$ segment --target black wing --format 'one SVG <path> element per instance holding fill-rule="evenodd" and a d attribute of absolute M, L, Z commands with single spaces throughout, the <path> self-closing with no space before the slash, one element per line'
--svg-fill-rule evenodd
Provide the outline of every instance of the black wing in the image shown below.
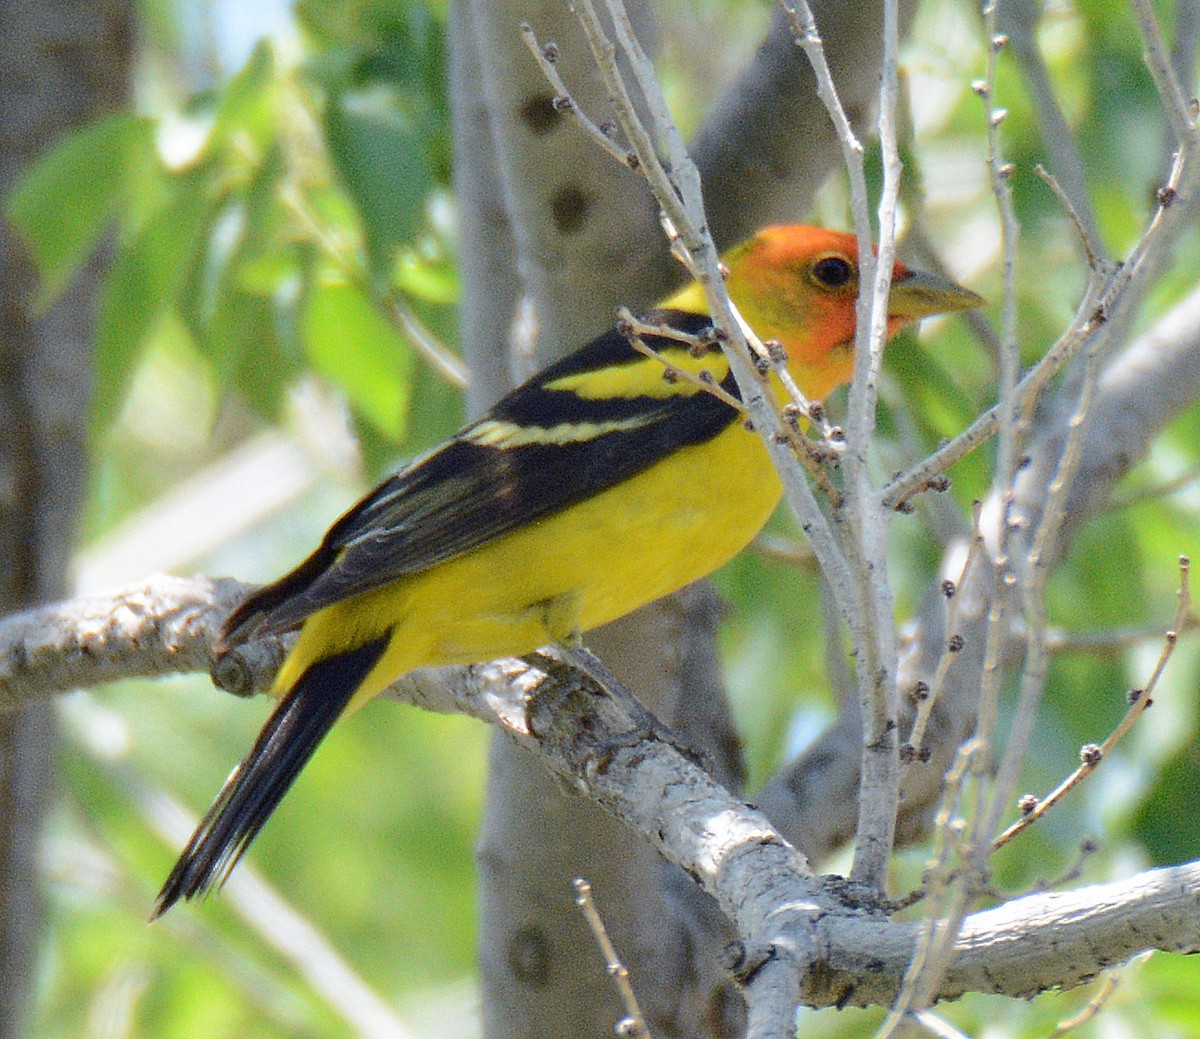
<path fill-rule="evenodd" d="M 740 413 L 714 395 L 680 383 L 679 391 L 609 396 L 594 399 L 548 385 L 587 372 L 635 364 L 658 365 L 633 349 L 623 334 L 614 329 L 524 383 L 439 448 L 388 478 L 332 525 L 319 548 L 293 572 L 250 595 L 225 623 L 225 646 L 295 628 L 317 610 L 460 555 L 541 518 L 571 506 L 640 473 L 679 447 L 707 442 L 728 427 Z M 708 317 L 670 310 L 650 317 L 694 336 L 710 326 Z M 720 351 L 714 347 L 711 368 L 727 392 L 737 391 Z M 670 339 L 646 336 L 647 345 L 666 354 L 686 349 Z"/>

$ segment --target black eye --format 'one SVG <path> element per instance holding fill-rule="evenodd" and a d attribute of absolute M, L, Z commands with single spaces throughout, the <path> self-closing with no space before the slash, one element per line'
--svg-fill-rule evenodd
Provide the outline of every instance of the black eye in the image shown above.
<path fill-rule="evenodd" d="M 812 268 L 812 276 L 818 284 L 827 288 L 840 288 L 850 283 L 854 276 L 854 268 L 850 261 L 840 256 L 827 256 L 816 261 Z"/>

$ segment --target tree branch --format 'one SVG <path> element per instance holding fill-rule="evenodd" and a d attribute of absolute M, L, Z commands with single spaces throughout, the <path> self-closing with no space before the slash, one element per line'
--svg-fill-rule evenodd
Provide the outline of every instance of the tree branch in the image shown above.
<path fill-rule="evenodd" d="M 519 660 L 414 673 L 392 687 L 391 696 L 430 710 L 460 712 L 490 723 L 537 757 L 575 791 L 602 805 L 702 885 L 735 924 L 739 940 L 735 968 L 749 993 L 751 1020 L 772 1018 L 782 1001 L 797 995 L 813 1006 L 886 1004 L 895 996 L 924 924 L 895 922 L 853 904 L 854 890 L 836 878 L 819 879 L 763 815 L 723 788 L 695 763 L 665 743 L 635 735 L 621 709 L 579 673 L 548 657 L 533 667 Z M 938 997 L 944 999 L 975 991 L 1026 997 L 1051 987 L 1070 987 L 1146 948 L 1183 952 L 1200 951 L 1200 864 L 1194 863 L 1068 892 L 1030 895 L 967 917 Z M 32 679 L 42 696 L 94 681 L 97 666 L 106 679 L 188 670 L 207 662 L 218 621 L 242 588 L 234 582 L 156 578 L 143 587 L 22 614 L 0 624 L 0 651 L 6 683 Z M 74 664 L 45 667 L 49 626 L 58 626 L 60 647 L 77 647 Z M 108 615 L 119 619 L 98 630 L 96 619 Z M 816 950 L 810 963 L 801 958 L 804 949 Z M 40 650 L 25 658 L 21 646 Z"/>
<path fill-rule="evenodd" d="M 90 687 L 117 680 L 210 670 L 213 664 L 211 649 L 222 620 L 251 587 L 231 579 L 188 579 L 160 575 L 108 595 L 87 596 L 17 614 L 0 620 L 0 710 L 11 710 L 78 687 Z M 266 664 L 255 679 L 246 670 L 241 691 L 265 689 L 281 655 L 256 653 Z"/>

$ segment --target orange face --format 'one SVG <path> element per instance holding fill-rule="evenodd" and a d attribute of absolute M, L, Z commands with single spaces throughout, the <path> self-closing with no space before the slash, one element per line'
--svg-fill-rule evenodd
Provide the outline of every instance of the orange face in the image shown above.
<path fill-rule="evenodd" d="M 767 228 L 727 256 L 729 294 L 752 328 L 762 337 L 780 340 L 789 355 L 789 369 L 806 395 L 820 400 L 851 377 L 859 279 L 857 240 L 853 235 L 811 227 L 791 225 Z M 943 278 L 912 271 L 897 261 L 893 268 L 888 324 L 889 337 L 911 322 L 933 314 L 980 305 L 981 298 Z"/>

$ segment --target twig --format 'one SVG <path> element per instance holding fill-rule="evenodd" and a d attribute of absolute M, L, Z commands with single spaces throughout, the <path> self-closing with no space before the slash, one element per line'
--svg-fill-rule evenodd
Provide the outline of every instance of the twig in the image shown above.
<path fill-rule="evenodd" d="M 555 92 L 552 105 L 556 111 L 567 113 L 588 136 L 605 151 L 623 165 L 633 170 L 639 169 L 639 161 L 636 151 L 621 147 L 614 139 L 613 134 L 616 128 L 610 124 L 599 125 L 594 122 L 570 94 L 557 69 L 558 47 L 552 42 L 540 44 L 530 24 L 523 21 L 519 27 L 523 40 Z"/>
<path fill-rule="evenodd" d="M 990 733 L 994 730 L 995 693 L 989 702 L 987 696 L 981 696 L 975 734 L 958 749 L 953 767 L 947 776 L 946 787 L 934 829 L 938 854 L 927 879 L 928 907 L 923 924 L 921 954 L 910 963 L 903 989 L 888 1020 L 894 1020 L 909 1008 L 929 1006 L 952 963 L 953 950 L 974 898 L 984 889 L 985 873 L 978 854 L 977 823 L 969 832 L 958 807 L 968 792 L 966 780 L 974 778 L 975 802 L 972 813 L 978 820 L 983 786 L 991 756 Z M 980 557 L 989 564 L 992 574 L 988 616 L 983 627 L 987 637 L 984 650 L 982 690 L 999 682 L 1005 628 L 1006 586 L 1012 579 L 1005 558 Z M 952 850 L 969 865 L 964 869 L 953 869 L 949 861 Z"/>
<path fill-rule="evenodd" d="M 965 1033 L 956 1028 L 942 1017 L 929 1010 L 919 1010 L 913 1012 L 910 1016 L 912 1020 L 935 1036 L 939 1039 L 970 1039 Z"/>
<path fill-rule="evenodd" d="M 881 454 L 882 470 L 897 475 L 901 470 L 902 459 L 920 457 L 924 450 L 922 435 L 913 407 L 895 383 L 885 381 L 881 386 L 881 397 L 885 401 L 894 426 L 893 437 L 878 445 Z M 946 492 L 950 487 L 950 480 L 944 475 L 936 475 L 923 490 L 935 491 L 933 495 L 921 495 L 900 504 L 894 511 L 907 516 L 921 509 L 925 528 L 944 547 L 969 535 L 969 529 L 957 503 Z"/>
<path fill-rule="evenodd" d="M 1057 628 L 1047 628 L 1047 648 L 1052 652 L 1063 654 L 1072 653 L 1086 653 L 1096 655 L 1115 655 L 1125 649 L 1148 640 L 1160 638 L 1162 634 L 1161 628 L 1149 625 L 1139 625 L 1130 627 L 1088 632 L 1075 632 Z M 1190 614 L 1181 625 L 1177 625 L 1175 631 L 1180 636 L 1193 631 L 1200 625 L 1200 618 Z"/>
<path fill-rule="evenodd" d="M 993 406 L 978 417 L 964 430 L 907 471 L 894 477 L 882 489 L 880 501 L 883 508 L 896 510 L 906 505 L 914 495 L 936 486 L 939 480 L 944 482 L 944 474 L 955 464 L 994 436 L 999 427 L 998 407 Z"/>
<path fill-rule="evenodd" d="M 637 318 L 625 306 L 617 310 L 619 327 L 634 350 L 650 359 L 657 361 L 663 366 L 664 376 L 680 382 L 684 382 L 712 395 L 741 414 L 745 414 L 746 410 L 741 400 L 727 391 L 718 383 L 710 370 L 692 371 L 675 363 L 648 345 L 643 337 L 648 336 L 670 339 L 688 346 L 698 356 L 716 347 L 714 343 L 699 336 L 683 333 L 664 324 L 647 323 Z"/>
<path fill-rule="evenodd" d="M 400 294 L 393 288 L 389 288 L 382 296 L 381 302 L 393 323 L 402 330 L 418 355 L 439 375 L 449 384 L 459 389 L 466 389 L 470 380 L 470 373 L 461 359 L 453 355 L 428 327 L 417 316 Z"/>
<path fill-rule="evenodd" d="M 899 792 L 899 755 L 895 736 L 899 707 L 896 679 L 898 657 L 891 590 L 887 577 L 886 537 L 890 512 L 876 508 L 867 459 L 874 428 L 878 378 L 887 326 L 887 302 L 894 253 L 895 205 L 898 194 L 900 166 L 895 135 L 895 111 L 897 86 L 898 16 L 894 0 L 884 4 L 884 45 L 879 124 L 884 158 L 884 188 L 879 211 L 881 227 L 878 263 L 873 251 L 862 148 L 840 103 L 811 9 L 805 0 L 780 0 L 796 33 L 796 41 L 811 61 L 821 97 L 837 131 L 850 181 L 851 207 L 858 237 L 860 284 L 858 303 L 855 365 L 848 406 L 848 447 L 845 478 L 847 535 L 843 542 L 853 576 L 858 610 L 869 623 L 850 625 L 859 657 L 857 675 L 863 731 L 859 810 L 851 878 L 883 891 L 893 839 Z"/>
<path fill-rule="evenodd" d="M 1082 876 L 1085 863 L 1099 850 L 1100 846 L 1096 840 L 1090 837 L 1085 837 L 1080 843 L 1077 855 L 1074 861 L 1056 877 L 1049 879 L 1041 879 L 1034 885 L 1033 890 L 1042 892 L 1055 890 L 1064 887 Z"/>
<path fill-rule="evenodd" d="M 988 558 L 992 576 L 984 638 L 983 667 L 974 735 L 960 752 L 962 766 L 974 779 L 974 817 L 963 850 L 968 866 L 960 877 L 942 876 L 947 867 L 944 859 L 939 869 L 944 895 L 930 899 L 925 934 L 929 936 L 921 958 L 913 961 L 900 996 L 890 1012 L 887 1024 L 893 1032 L 907 1011 L 929 1007 L 950 965 L 953 946 L 987 872 L 981 821 L 986 778 L 990 769 L 1008 632 L 1008 591 L 1014 580 L 1009 560 L 1010 512 L 1024 431 L 1017 421 L 1016 390 L 1020 358 L 1016 341 L 1015 276 L 1016 223 L 1009 184 L 1011 166 L 1002 160 L 998 131 L 1006 112 L 993 106 L 998 57 L 1007 41 L 996 29 L 996 2 L 992 0 L 983 7 L 989 43 L 986 79 L 972 86 L 987 106 L 988 149 L 987 164 L 1001 221 L 1004 291 L 999 358 L 997 413 L 1008 420 L 1000 423 L 1000 439 L 991 493 L 997 513 Z M 976 508 L 974 520 L 977 533 L 968 552 L 983 553 L 985 542 L 980 524 L 981 510 Z M 942 663 L 948 668 L 956 634 L 951 629 Z M 952 825 L 947 814 L 939 823 L 938 829 Z"/>
<path fill-rule="evenodd" d="M 863 266 L 860 244 L 860 276 L 873 278 L 868 318 L 861 288 L 854 377 L 848 401 L 846 479 L 848 531 L 863 603 L 871 619 L 866 646 L 856 646 L 862 658 L 857 669 L 863 724 L 862 773 L 851 879 L 866 883 L 879 892 L 885 892 L 899 804 L 899 740 L 898 645 L 894 618 L 895 602 L 889 577 L 887 543 L 892 511 L 879 509 L 867 457 L 876 427 L 879 376 L 888 328 L 888 300 L 895 257 L 896 210 L 901 173 L 895 126 L 896 97 L 898 86 L 899 18 L 897 0 L 884 0 L 884 41 L 879 110 L 879 128 L 884 180 L 878 209 L 880 225 L 877 262 Z M 860 243 L 865 229 L 859 226 Z"/>
<path fill-rule="evenodd" d="M 768 534 L 760 534 L 751 543 L 750 550 L 770 561 L 800 567 L 810 567 L 815 558 L 807 542 Z"/>
<path fill-rule="evenodd" d="M 994 574 L 992 602 L 985 634 L 985 661 L 974 737 L 984 749 L 975 760 L 983 771 L 991 767 L 1000 692 L 1003 676 L 1002 662 L 1008 640 L 1007 591 L 1014 581 L 1010 563 L 1011 517 L 1019 458 L 1023 451 L 1028 418 L 1018 411 L 1016 393 L 1020 362 L 1016 331 L 1016 290 L 1015 281 L 1017 229 L 1010 182 L 1013 167 L 1003 159 L 999 130 L 1008 112 L 994 104 L 999 58 L 1008 41 L 998 30 L 998 1 L 989 0 L 983 10 L 988 43 L 986 79 L 972 87 L 985 103 L 987 135 L 987 167 L 1000 221 L 1003 280 L 1003 291 L 998 363 L 997 409 L 1005 420 L 1000 423 L 997 456 L 990 491 L 996 515 L 989 536 Z M 986 866 L 982 860 L 978 812 L 972 842 L 976 850 L 971 863 L 981 877 Z M 975 791 L 982 797 L 982 775 Z"/>
<path fill-rule="evenodd" d="M 665 212 L 679 225 L 682 221 L 676 217 L 692 217 L 689 207 L 690 200 L 678 189 L 675 179 L 681 171 L 673 169 L 669 175 L 657 150 L 656 141 L 643 123 L 618 67 L 615 47 L 608 37 L 591 0 L 574 0 L 570 7 L 579 19 L 595 61 L 604 81 L 619 123 L 629 140 L 637 158 L 638 168 L 648 180 Z M 659 193 L 677 201 L 668 208 Z M 656 121 L 655 128 L 662 131 L 663 126 Z"/>
<path fill-rule="evenodd" d="M 1145 50 L 1145 61 L 1153 79 L 1168 120 L 1177 142 L 1181 147 L 1187 142 L 1195 142 L 1197 138 L 1196 115 L 1177 77 L 1169 55 L 1163 41 L 1157 20 L 1148 0 L 1130 0 L 1131 7 Z"/>
<path fill-rule="evenodd" d="M 852 212 L 857 230 L 868 229 L 868 235 L 859 237 L 860 248 L 870 247 L 868 199 L 863 168 L 863 148 L 855 133 L 838 96 L 815 19 L 807 0 L 781 0 L 781 6 L 791 22 L 795 35 L 795 42 L 806 54 L 814 71 L 818 96 L 825 106 L 834 125 L 844 162 L 850 178 Z"/>
<path fill-rule="evenodd" d="M 1046 614 L 1045 587 L 1050 571 L 1050 559 L 1057 555 L 1059 534 L 1066 517 L 1066 507 L 1072 482 L 1081 462 L 1090 410 L 1099 376 L 1099 357 L 1097 345 L 1093 340 L 1085 359 L 1083 384 L 1078 405 L 1068 424 L 1068 433 L 1057 470 L 1048 488 L 1043 512 L 1030 549 L 1023 562 L 1021 593 L 1026 629 L 1026 658 L 1016 712 L 1004 756 L 997 773 L 987 814 L 979 819 L 980 834 L 994 830 L 1016 786 L 1019 770 L 1034 730 L 1051 656 L 1046 645 Z"/>
<path fill-rule="evenodd" d="M 591 884 L 581 876 L 573 881 L 578 906 L 604 959 L 606 973 L 611 978 L 624 1007 L 627 1016 L 615 1026 L 616 1034 L 626 1039 L 653 1039 L 630 983 L 628 970 L 619 958 L 602 919 L 593 901 Z"/>
<path fill-rule="evenodd" d="M 1102 243 L 1093 225 L 1087 222 L 1055 176 L 1047 171 L 1039 162 L 1034 168 L 1036 174 L 1052 191 L 1070 218 L 1084 249 L 1085 256 L 1090 269 L 1095 270 L 1100 269 L 1107 262 Z"/>
<path fill-rule="evenodd" d="M 1143 234 L 1121 264 L 1103 263 L 1093 274 L 1093 278 L 1070 326 L 1034 367 L 1021 378 L 1016 387 L 1015 400 L 1027 414 L 1036 404 L 1051 379 L 1073 358 L 1081 346 L 1100 330 L 1111 327 L 1115 313 L 1134 307 L 1170 251 L 1171 244 L 1187 228 L 1191 228 L 1200 184 L 1200 164 L 1194 160 L 1200 148 L 1200 134 L 1191 123 L 1188 136 L 1181 142 L 1167 180 L 1156 196 L 1158 204 Z M 936 475 L 944 472 L 996 433 L 999 426 L 999 409 L 993 408 L 983 413 L 963 432 L 884 487 L 880 498 L 885 508 L 896 508 L 929 482 Z"/>
<path fill-rule="evenodd" d="M 1079 349 L 1110 320 L 1113 308 L 1123 305 L 1136 268 L 1160 236 L 1172 236 L 1182 230 L 1182 223 L 1164 230 L 1162 219 L 1166 206 L 1161 203 L 1148 228 L 1125 262 L 1097 272 L 1069 327 L 1034 366 L 1023 375 L 1015 386 L 1014 406 L 1027 414 L 1034 409 L 1050 382 L 1076 355 Z M 1001 409 L 996 405 L 984 412 L 964 430 L 910 469 L 889 481 L 881 491 L 880 501 L 883 507 L 894 510 L 997 433 L 1000 426 Z M 1178 160 L 1170 182 L 1164 190 L 1168 198 L 1180 179 L 1182 169 Z M 1140 271 L 1137 281 L 1140 290 L 1146 274 Z"/>
<path fill-rule="evenodd" d="M 670 226 L 679 235 L 679 245 L 689 256 L 696 279 L 702 287 L 716 327 L 728 337 L 722 342 L 741 395 L 755 429 L 762 437 L 784 484 L 786 497 L 808 537 L 835 593 L 840 611 L 854 633 L 866 622 L 855 606 L 848 566 L 828 520 L 820 508 L 812 489 L 794 464 L 795 459 L 786 444 L 786 426 L 774 410 L 749 360 L 750 350 L 726 292 L 717 257 L 704 216 L 698 176 L 673 122 L 655 126 L 657 138 L 668 141 L 670 154 L 679 156 L 668 176 L 658 156 L 653 137 L 640 120 L 616 63 L 614 50 L 590 0 L 581 0 L 574 6 L 613 103 L 617 117 L 639 159 L 639 171 L 645 176 Z M 648 79 L 652 93 L 658 90 L 652 75 Z M 664 102 L 651 106 L 655 111 L 666 111 Z M 637 66 L 635 55 L 625 54 Z"/>
<path fill-rule="evenodd" d="M 1114 494 L 1106 506 L 1106 511 L 1120 511 L 1145 502 L 1149 500 L 1168 496 L 1200 478 L 1200 462 L 1191 466 L 1175 477 L 1148 488 L 1132 490 L 1124 494 Z"/>
<path fill-rule="evenodd" d="M 285 186 L 280 196 L 283 203 L 321 247 L 324 253 L 350 282 L 361 290 L 366 297 L 390 323 L 399 329 L 421 357 L 450 385 L 463 389 L 469 384 L 469 371 L 461 359 L 457 357 L 417 318 L 398 291 L 392 285 L 382 292 L 377 291 L 349 244 L 344 244 L 335 238 L 312 211 L 302 193 L 294 187 Z"/>
<path fill-rule="evenodd" d="M 1121 978 L 1119 971 L 1112 971 L 1107 973 L 1095 996 L 1092 997 L 1083 1009 L 1071 1017 L 1058 1022 L 1054 1030 L 1048 1035 L 1046 1039 L 1058 1039 L 1077 1029 L 1097 1015 L 1114 995 L 1120 984 Z"/>
<path fill-rule="evenodd" d="M 628 61 L 649 114 L 651 124 L 660 135 L 659 139 L 666 149 L 667 161 L 685 207 L 690 208 L 693 218 L 704 215 L 699 171 L 691 160 L 685 143 L 673 120 L 656 71 L 652 62 L 645 53 L 629 19 L 623 0 L 604 0 L 612 22 L 614 35 Z M 582 0 L 587 5 L 591 0 Z"/>
<path fill-rule="evenodd" d="M 1190 562 L 1187 557 L 1180 557 L 1180 585 L 1174 627 L 1166 633 L 1162 650 L 1149 680 L 1144 688 L 1131 691 L 1129 695 L 1129 707 L 1122 719 L 1101 745 L 1087 744 L 1081 751 L 1081 764 L 1052 791 L 1043 798 L 1025 801 L 1022 805 L 1023 815 L 992 841 L 992 849 L 998 850 L 1042 817 L 1095 770 L 1152 704 L 1155 688 L 1178 642 L 1178 631 L 1187 620 L 1191 605 L 1189 584 Z"/>
<path fill-rule="evenodd" d="M 1036 0 L 1009 0 L 1000 5 L 998 13 L 1002 31 L 1009 34 L 1023 82 L 1031 101 L 1040 130 L 1041 142 L 1051 159 L 1051 165 L 1056 172 L 1055 189 L 1086 238 L 1099 246 L 1094 255 L 1101 257 L 1105 255 L 1099 236 L 1095 213 L 1089 197 L 1084 164 L 1077 146 L 1075 136 L 1056 95 L 1038 44 L 1037 23 L 1044 6 Z"/>
<path fill-rule="evenodd" d="M 940 978 L 949 957 L 946 946 L 953 947 L 959 928 L 956 923 L 950 932 L 950 922 L 965 914 L 965 886 L 953 883 L 952 856 L 957 851 L 962 832 L 959 807 L 965 784 L 972 772 L 972 763 L 979 749 L 971 740 L 958 748 L 953 763 L 947 772 L 940 806 L 935 820 L 933 859 L 925 878 L 926 911 L 898 993 L 876 1039 L 893 1034 L 907 1017 L 910 1008 L 928 1006 L 931 1000 L 925 995 L 930 978 Z"/>
<path fill-rule="evenodd" d="M 967 583 L 974 566 L 982 564 L 986 548 L 985 541 L 980 525 L 982 503 L 976 500 L 972 507 L 972 531 L 967 552 L 958 579 L 947 578 L 943 583 L 943 593 L 948 600 L 945 629 L 947 636 L 946 645 L 940 657 L 932 679 L 927 688 L 914 690 L 913 696 L 916 701 L 916 712 L 908 740 L 911 758 L 921 760 L 925 733 L 928 722 L 946 684 L 951 666 L 958 657 L 963 645 L 962 635 L 957 631 L 961 602 L 958 590 Z"/>

